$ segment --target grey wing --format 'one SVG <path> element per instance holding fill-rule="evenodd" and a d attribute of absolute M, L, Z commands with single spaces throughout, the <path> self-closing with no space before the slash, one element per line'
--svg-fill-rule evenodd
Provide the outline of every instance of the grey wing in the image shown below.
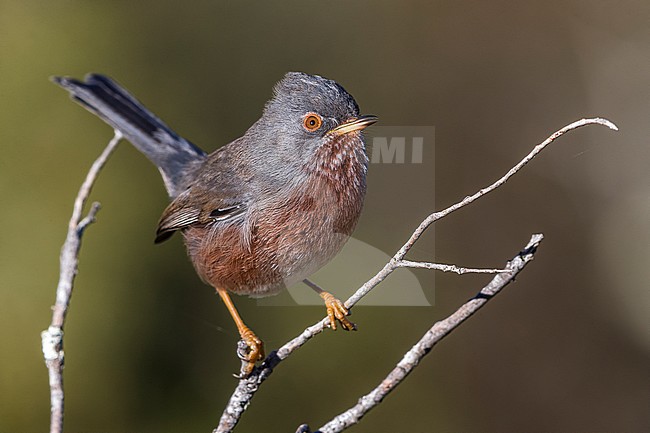
<path fill-rule="evenodd" d="M 249 195 L 247 191 L 247 182 L 242 182 L 240 177 L 227 168 L 220 170 L 216 166 L 220 164 L 215 164 L 212 168 L 211 175 L 206 178 L 200 175 L 195 183 L 176 197 L 164 211 L 158 225 L 155 242 L 159 243 L 171 237 L 175 231 L 181 230 L 193 225 L 204 225 L 221 222 L 234 221 L 246 213 L 248 209 Z"/>
<path fill-rule="evenodd" d="M 160 243 L 172 236 L 174 232 L 188 227 L 194 225 L 206 225 L 212 223 L 233 220 L 242 215 L 247 211 L 247 205 L 243 202 L 228 204 L 232 200 L 212 200 L 201 207 L 182 201 L 173 201 L 164 212 L 160 219 L 156 233 L 155 243 Z"/>
<path fill-rule="evenodd" d="M 176 231 L 195 225 L 204 225 L 238 220 L 247 212 L 250 199 L 251 177 L 247 172 L 246 168 L 232 164 L 241 159 L 238 154 L 239 139 L 209 155 L 205 163 L 197 174 L 192 184 L 184 191 L 180 193 L 164 211 L 159 222 L 155 242 L 159 243 L 167 239 Z"/>
<path fill-rule="evenodd" d="M 173 235 L 174 232 L 182 229 L 200 221 L 200 209 L 188 207 L 184 208 L 174 209 L 169 206 L 164 212 L 159 222 L 154 243 L 160 243 L 166 240 Z"/>

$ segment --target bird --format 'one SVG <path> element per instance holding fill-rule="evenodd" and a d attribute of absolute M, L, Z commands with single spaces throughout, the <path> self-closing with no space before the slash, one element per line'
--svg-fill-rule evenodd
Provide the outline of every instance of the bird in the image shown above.
<path fill-rule="evenodd" d="M 190 259 L 199 277 L 216 290 L 231 315 L 246 348 L 240 355 L 243 361 L 242 375 L 247 377 L 264 357 L 264 342 L 244 323 L 229 294 L 259 297 L 277 294 L 285 288 L 305 279 L 330 261 L 340 250 L 352 234 L 361 213 L 365 196 L 368 162 L 363 131 L 379 119 L 373 115 L 361 115 L 355 99 L 337 82 L 320 76 L 290 71 L 275 85 L 272 96 L 265 105 L 260 118 L 240 137 L 209 154 L 172 130 L 118 83 L 103 74 L 87 74 L 83 81 L 63 76 L 53 77 L 53 81 L 69 92 L 70 97 L 118 131 L 152 162 L 160 172 L 171 203 L 162 212 L 156 231 L 155 243 L 161 243 L 177 232 L 181 233 Z M 323 300 L 326 307 L 329 327 L 335 330 L 338 322 L 345 331 L 357 328 L 348 318 L 349 311 L 341 300 L 314 284 L 309 284 Z"/>

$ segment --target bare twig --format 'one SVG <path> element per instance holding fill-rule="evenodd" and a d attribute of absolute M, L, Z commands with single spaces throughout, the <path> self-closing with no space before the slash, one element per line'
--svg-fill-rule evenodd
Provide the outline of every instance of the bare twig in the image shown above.
<path fill-rule="evenodd" d="M 516 275 L 532 260 L 537 248 L 543 239 L 543 235 L 535 234 L 531 238 L 526 247 L 508 263 L 504 271 L 496 276 L 473 298 L 464 304 L 455 312 L 445 319 L 434 324 L 414 346 L 406 353 L 402 359 L 380 384 L 369 393 L 360 398 L 355 406 L 337 416 L 320 428 L 316 433 L 338 433 L 359 422 L 366 413 L 377 405 L 394 389 L 403 381 L 436 344 L 477 311 L 504 288 L 508 284 L 515 280 Z M 307 426 L 301 426 L 302 431 L 307 432 L 309 431 Z"/>
<path fill-rule="evenodd" d="M 400 267 L 425 267 L 430 266 L 433 270 L 438 268 L 433 264 L 417 264 L 413 266 L 407 265 L 416 263 L 403 260 L 406 255 L 428 227 L 436 221 L 461 208 L 501 186 L 520 170 L 547 146 L 565 133 L 583 126 L 594 124 L 602 125 L 614 130 L 619 130 L 613 123 L 606 119 L 598 118 L 588 118 L 574 122 L 555 132 L 544 141 L 533 148 L 531 152 L 503 176 L 490 185 L 467 197 L 461 201 L 441 211 L 433 213 L 423 220 L 407 241 L 381 270 L 361 287 L 345 302 L 345 306 L 349 309 L 357 303 L 396 269 Z M 258 367 L 247 377 L 240 380 L 227 405 L 222 415 L 218 426 L 212 433 L 226 433 L 232 431 L 248 406 L 253 396 L 261 384 L 273 371 L 274 367 L 317 334 L 321 333 L 326 327 L 328 323 L 328 317 L 307 328 L 299 335 L 269 355 L 262 364 Z"/>
<path fill-rule="evenodd" d="M 401 260 L 396 263 L 396 267 L 415 268 L 434 270 L 438 270 L 444 272 L 450 272 L 460 274 L 474 273 L 487 274 L 496 274 L 506 271 L 503 269 L 493 269 L 471 268 L 459 267 L 455 265 L 443 264 L 427 262 L 418 262 L 406 260 Z"/>
<path fill-rule="evenodd" d="M 427 228 L 434 222 L 459 209 L 471 203 L 477 199 L 496 189 L 505 183 L 551 143 L 561 136 L 570 131 L 591 124 L 603 125 L 617 132 L 619 128 L 609 120 L 602 118 L 588 118 L 576 121 L 562 128 L 554 133 L 541 143 L 536 146 L 518 163 L 509 170 L 506 174 L 490 185 L 467 197 L 461 201 L 441 211 L 431 214 L 423 221 L 413 233 L 411 237 L 398 252 L 396 256 L 402 259 Z"/>
<path fill-rule="evenodd" d="M 63 345 L 63 329 L 67 312 L 78 267 L 78 256 L 84 231 L 94 220 L 100 207 L 99 203 L 94 203 L 86 216 L 82 217 L 83 209 L 97 176 L 122 137 L 121 132 L 115 131 L 115 135 L 102 153 L 92 165 L 81 187 L 75 200 L 66 238 L 60 254 L 60 276 L 56 291 L 56 296 L 51 323 L 47 330 L 41 332 L 42 342 L 42 349 L 49 376 L 51 408 L 50 433 L 63 433 L 64 404 L 63 379 L 64 354 Z"/>

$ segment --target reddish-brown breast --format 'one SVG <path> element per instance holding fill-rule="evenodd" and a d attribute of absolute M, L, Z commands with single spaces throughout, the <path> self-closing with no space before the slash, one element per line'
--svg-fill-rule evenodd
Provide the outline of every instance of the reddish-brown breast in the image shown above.
<path fill-rule="evenodd" d="M 240 294 L 263 296 L 274 294 L 287 286 L 303 279 L 320 268 L 335 256 L 350 236 L 359 218 L 365 193 L 365 177 L 367 162 L 360 133 L 355 132 L 346 135 L 334 137 L 319 148 L 314 158 L 304 167 L 303 180 L 270 200 L 252 204 L 244 218 L 226 225 L 216 224 L 189 227 L 183 232 L 190 257 L 198 273 L 207 283 Z"/>

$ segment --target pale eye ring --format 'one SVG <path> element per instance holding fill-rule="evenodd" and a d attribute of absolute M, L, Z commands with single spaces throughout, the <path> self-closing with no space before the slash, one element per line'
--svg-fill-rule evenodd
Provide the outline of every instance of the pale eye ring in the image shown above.
<path fill-rule="evenodd" d="M 303 126 L 308 132 L 313 132 L 319 129 L 322 125 L 323 121 L 319 114 L 310 112 L 305 115 L 303 119 Z"/>

